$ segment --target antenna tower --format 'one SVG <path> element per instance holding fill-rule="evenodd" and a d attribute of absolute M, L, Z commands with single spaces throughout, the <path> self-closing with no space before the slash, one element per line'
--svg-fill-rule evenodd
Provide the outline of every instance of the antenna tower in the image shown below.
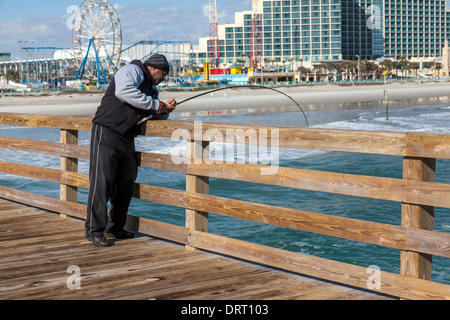
<path fill-rule="evenodd" d="M 252 24 L 251 43 L 251 47 L 250 66 L 255 69 L 258 67 L 258 58 L 262 67 L 262 25 L 262 0 L 252 0 Z"/>
<path fill-rule="evenodd" d="M 218 17 L 216 0 L 209 0 L 209 16 L 210 38 L 209 44 L 210 64 L 211 66 L 218 67 L 220 63 L 220 50 L 219 46 L 218 27 Z"/>

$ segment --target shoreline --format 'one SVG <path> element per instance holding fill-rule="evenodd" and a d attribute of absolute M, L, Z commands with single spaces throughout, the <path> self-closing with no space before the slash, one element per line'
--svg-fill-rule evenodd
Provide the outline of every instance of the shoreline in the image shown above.
<path fill-rule="evenodd" d="M 190 114 L 249 109 L 253 112 L 269 112 L 297 110 L 297 106 L 288 98 L 271 90 L 266 90 L 259 88 L 241 88 L 220 91 L 202 96 L 182 104 L 173 112 Z M 327 108 L 334 109 L 361 105 L 384 104 L 384 83 L 379 84 L 347 86 L 331 84 L 304 86 L 284 86 L 275 88 L 293 98 L 305 111 L 322 110 Z M 38 96 L 8 96 L 0 98 L 0 113 L 22 113 L 56 115 L 93 116 L 103 96 L 103 92 L 53 94 Z M 390 83 L 386 86 L 389 105 L 411 104 L 412 102 L 429 101 L 441 102 L 450 100 L 450 82 L 408 82 L 404 83 Z M 164 101 L 174 98 L 178 101 L 197 95 L 203 91 L 176 91 L 160 89 L 160 98 Z"/>

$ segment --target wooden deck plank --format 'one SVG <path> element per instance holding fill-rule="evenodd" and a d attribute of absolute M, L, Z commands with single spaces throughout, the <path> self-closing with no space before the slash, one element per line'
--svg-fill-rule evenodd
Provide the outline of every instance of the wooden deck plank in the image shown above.
<path fill-rule="evenodd" d="M 4 230 L 0 231 L 0 241 L 5 241 L 5 245 L 7 241 L 13 241 L 19 239 L 23 239 L 40 237 L 45 236 L 51 236 L 57 232 L 59 233 L 63 232 L 64 233 L 68 232 L 73 231 L 73 227 L 62 221 L 55 222 L 52 223 L 52 229 L 46 230 L 39 230 L 39 226 L 33 230 L 34 229 L 26 229 L 22 228 L 27 224 L 22 224 L 14 222 L 12 226 L 8 226 L 8 228 Z M 39 223 L 40 220 L 33 219 L 33 226 L 35 222 Z"/>
<path fill-rule="evenodd" d="M 0 199 L 0 299 L 22 300 L 45 299 L 126 299 L 189 300 L 206 299 L 230 300 L 241 299 L 249 300 L 260 299 L 385 299 L 390 297 L 373 294 L 345 286 L 298 275 L 212 253 L 200 251 L 189 252 L 181 245 L 141 235 L 133 239 L 115 242 L 113 246 L 106 248 L 96 248 L 84 238 L 84 221 L 76 219 L 62 219 L 55 214 Z M 81 273 L 81 290 L 69 290 L 67 286 L 68 273 L 67 268 L 72 265 L 79 266 Z"/>
<path fill-rule="evenodd" d="M 165 261 L 161 261 L 158 256 L 153 259 L 143 255 L 140 259 L 119 261 L 109 265 L 107 269 L 105 266 L 96 264 L 89 266 L 82 264 L 79 265 L 82 271 L 82 277 L 81 281 L 83 289 L 80 293 L 83 294 L 89 293 L 91 299 L 97 291 L 101 290 L 105 283 L 114 283 L 113 289 L 111 287 L 107 290 L 117 290 L 121 280 L 133 282 L 133 278 L 128 280 L 128 276 L 141 271 L 143 279 L 148 279 L 151 268 L 158 267 L 166 268 L 183 263 L 185 259 L 190 258 L 180 255 L 172 255 L 171 257 L 167 256 Z M 27 285 L 34 277 L 28 275 L 24 277 L 18 278 L 5 282 L 5 285 L 9 285 L 11 289 L 19 284 L 23 288 L 20 293 L 21 298 L 27 297 L 43 299 L 50 299 L 56 295 L 60 298 L 68 293 L 71 297 L 77 294 L 67 289 L 66 284 L 67 276 L 66 271 L 67 265 L 63 264 L 61 268 L 55 268 L 53 272 L 45 274 L 45 280 L 48 284 L 44 287 L 27 290 Z M 10 299 L 16 292 L 9 292 Z M 51 290 L 48 289 L 51 285 Z"/>
<path fill-rule="evenodd" d="M 97 299 L 153 299 L 154 297 L 148 293 L 154 294 L 160 290 L 167 290 L 171 292 L 179 292 L 182 285 L 192 285 L 192 283 L 205 283 L 209 277 L 214 277 L 223 279 L 230 275 L 241 275 L 243 271 L 237 271 L 232 266 L 228 269 L 218 274 L 207 273 L 206 275 L 199 272 L 209 270 L 208 265 L 208 259 L 195 260 L 197 258 L 190 257 L 180 264 L 175 269 L 171 266 L 163 268 L 158 268 L 149 272 L 136 274 L 134 276 L 123 278 L 117 286 L 115 291 L 107 290 L 102 292 L 98 290 L 98 284 L 93 284 L 93 295 Z M 197 270 L 195 279 L 190 277 L 193 273 L 186 274 L 185 270 L 189 268 L 196 269 L 194 268 L 200 264 L 207 267 L 203 269 Z M 118 279 L 113 279 L 115 285 Z"/>
<path fill-rule="evenodd" d="M 194 284 L 181 285 L 177 291 L 164 289 L 146 293 L 148 297 L 159 300 L 165 300 L 186 299 L 186 297 L 195 300 L 206 300 L 212 297 L 220 297 L 220 299 L 229 300 L 228 295 L 229 292 L 240 293 L 261 289 L 261 283 L 264 282 L 264 285 L 268 285 L 267 276 L 264 271 L 254 272 L 248 272 L 244 274 L 232 274 L 231 276 L 224 278 L 216 278 L 194 283 Z"/>
<path fill-rule="evenodd" d="M 26 259 L 35 261 L 35 259 L 50 259 L 54 257 L 58 257 L 66 255 L 77 255 L 81 254 L 86 253 L 86 247 L 77 245 L 75 244 L 86 242 L 87 244 L 87 240 L 83 239 L 79 239 L 78 231 L 75 231 L 79 240 L 74 243 L 70 243 L 70 242 L 63 246 L 53 247 L 38 248 L 34 247 L 33 248 L 16 251 L 5 257 L 1 260 L 5 263 L 13 262 L 20 262 Z M 131 243 L 131 247 L 135 244 Z"/>
<path fill-rule="evenodd" d="M 76 264 L 82 267 L 86 267 L 97 266 L 99 261 L 106 264 L 110 267 L 122 261 L 131 261 L 131 259 L 136 259 L 139 254 L 140 259 L 147 259 L 152 256 L 147 249 L 146 251 L 137 250 L 136 252 L 131 248 L 126 248 L 121 251 L 117 249 L 112 253 L 107 251 L 99 252 L 88 250 L 83 254 L 62 256 L 51 259 L 42 259 L 31 264 L 25 263 L 21 266 L 15 266 L 11 264 L 12 270 L 5 275 L 0 273 L 0 279 L 14 278 L 29 274 L 43 274 L 51 268 L 65 271 L 68 266 Z"/>
<path fill-rule="evenodd" d="M 52 234 L 48 235 L 44 235 L 40 237 L 35 237 L 31 239 L 33 240 L 27 239 L 14 239 L 10 241 L 4 240 L 0 242 L 0 249 L 1 251 L 9 249 L 12 250 L 23 247 L 40 247 L 45 246 L 49 244 L 62 242 L 68 240 L 75 240 L 82 241 L 83 239 L 78 236 L 79 232 L 84 232 L 80 230 L 77 234 L 77 232 L 67 234 L 67 233 L 61 234 L 63 233 Z M 88 241 L 84 239 L 84 241 Z"/>
<path fill-rule="evenodd" d="M 0 217 L 1 220 L 8 220 L 9 218 L 17 216 L 19 214 L 22 216 L 31 215 L 29 216 L 35 215 L 42 214 L 42 211 L 39 210 L 34 208 L 18 208 L 14 206 L 15 207 L 11 207 L 1 208 L 0 211 L 3 213 Z"/>
<path fill-rule="evenodd" d="M 129 291 L 135 291 L 135 287 L 141 284 L 148 286 L 149 282 L 154 283 L 163 279 L 166 284 L 168 278 L 172 280 L 174 287 L 180 284 L 176 282 L 183 282 L 185 278 L 189 278 L 190 282 L 194 281 L 192 275 L 198 274 L 199 281 L 202 281 L 203 273 L 198 271 L 202 269 L 206 270 L 210 269 L 211 263 L 210 258 L 206 255 L 191 255 L 178 249 L 174 250 L 169 250 L 164 257 L 159 254 L 157 256 L 142 260 L 123 261 L 109 265 L 108 270 L 101 266 L 88 266 L 80 264 L 81 269 L 85 271 L 82 280 L 83 292 L 88 291 L 91 297 L 95 297 L 102 294 L 104 298 L 116 294 L 126 297 Z M 102 292 L 102 286 L 110 281 L 114 281 L 114 288 L 113 292 Z M 223 272 L 234 272 L 233 265 L 228 264 L 225 269 L 221 270 L 222 274 L 218 273 L 213 275 L 217 277 L 223 277 Z M 58 289 L 63 293 L 68 291 L 65 284 Z M 45 298 L 48 294 L 47 290 L 43 290 L 44 295 L 39 298 Z M 151 286 L 150 290 L 156 289 L 155 285 Z M 162 288 L 167 287 L 164 283 Z M 249 272 L 245 268 L 244 272 Z M 55 292 L 53 288 L 52 295 Z"/>
<path fill-rule="evenodd" d="M 16 297 L 22 299 L 52 299 L 56 296 L 60 299 L 82 299 L 87 296 L 91 299 L 95 299 L 97 295 L 121 290 L 121 282 L 129 283 L 132 287 L 138 281 L 144 281 L 150 278 L 149 274 L 149 270 L 153 266 L 160 264 L 159 261 L 146 262 L 145 256 L 142 260 L 137 260 L 133 263 L 128 261 L 122 261 L 109 266 L 106 270 L 104 266 L 94 266 L 88 267 L 81 265 L 79 266 L 82 272 L 81 285 L 83 290 L 68 290 L 66 283 L 68 275 L 65 273 L 67 267 L 61 268 L 56 272 L 45 278 L 47 282 L 44 286 L 33 288 L 27 288 L 26 286 L 29 281 L 29 277 L 22 282 L 22 287 L 24 287 L 18 295 L 17 292 L 8 292 L 8 299 L 16 299 Z M 140 268 L 143 269 L 138 279 L 133 279 L 132 274 L 135 270 Z M 165 267 L 176 265 L 176 261 L 170 261 Z M 183 257 L 178 257 L 179 263 L 183 261 Z"/>
<path fill-rule="evenodd" d="M 138 283 L 131 288 L 129 287 L 119 291 L 102 296 L 101 298 L 114 299 L 144 299 L 171 300 L 180 295 L 186 299 L 193 299 L 191 293 L 195 290 L 205 290 L 210 283 L 228 283 L 230 278 L 241 279 L 241 285 L 245 285 L 248 275 L 253 277 L 260 272 L 240 267 L 234 264 L 224 264 L 220 261 L 218 264 L 222 266 L 226 266 L 226 268 L 222 268 L 213 262 L 208 258 L 208 263 L 190 265 L 191 269 L 186 272 L 187 268 L 183 267 L 178 270 L 158 270 L 160 271 L 152 274 L 154 279 L 159 279 L 149 284 L 145 283 Z M 213 299 L 214 295 L 210 295 L 207 299 Z"/>
<path fill-rule="evenodd" d="M 97 264 L 96 260 L 104 261 L 108 263 L 111 263 L 141 256 L 150 257 L 151 255 L 148 250 L 136 250 L 131 247 L 121 249 L 124 251 L 115 250 L 113 255 L 107 251 L 99 253 L 94 251 L 86 250 L 84 252 L 80 252 L 75 255 L 72 254 L 68 255 L 62 255 L 54 257 L 46 257 L 35 259 L 29 259 L 19 262 L 15 261 L 7 263 L 0 267 L 0 271 L 4 269 L 14 268 L 14 271 L 10 272 L 8 276 L 16 277 L 23 273 L 27 274 L 30 272 L 38 272 L 41 270 L 48 270 L 49 267 L 54 267 L 62 265 L 65 265 L 65 269 L 75 261 L 76 261 L 78 265 L 88 266 Z M 0 279 L 3 279 L 4 275 L 0 275 Z"/>

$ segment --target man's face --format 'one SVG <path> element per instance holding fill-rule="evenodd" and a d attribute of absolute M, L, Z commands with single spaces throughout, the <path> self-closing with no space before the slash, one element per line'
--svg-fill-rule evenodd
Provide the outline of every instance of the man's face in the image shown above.
<path fill-rule="evenodd" d="M 154 84 L 154 85 L 158 85 L 162 82 L 163 82 L 166 76 L 167 76 L 167 72 L 166 74 L 165 71 L 160 70 L 153 67 L 148 67 L 151 74 L 155 83 Z"/>

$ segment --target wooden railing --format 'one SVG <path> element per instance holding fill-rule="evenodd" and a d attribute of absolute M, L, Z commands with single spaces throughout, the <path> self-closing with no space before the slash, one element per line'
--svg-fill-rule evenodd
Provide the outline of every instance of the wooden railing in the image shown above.
<path fill-rule="evenodd" d="M 202 123 L 200 130 L 197 122 L 168 120 L 148 122 L 141 135 L 172 138 L 175 130 L 184 133 L 187 140 L 187 157 L 174 159 L 171 155 L 138 153 L 140 167 L 185 173 L 186 177 L 186 191 L 141 184 L 136 184 L 134 197 L 186 209 L 186 223 L 184 227 L 137 217 L 130 216 L 128 226 L 139 232 L 185 244 L 189 250 L 203 249 L 353 286 L 367 289 L 370 273 L 363 267 L 261 245 L 208 233 L 208 213 L 255 221 L 273 225 L 398 249 L 401 253 L 400 274 L 380 271 L 377 279 L 378 285 L 372 290 L 407 299 L 450 299 L 450 285 L 430 281 L 432 256 L 450 257 L 450 234 L 433 231 L 434 207 L 450 208 L 450 184 L 434 183 L 436 159 L 450 159 L 450 136 L 418 133 L 281 128 L 209 123 Z M 77 159 L 89 159 L 89 147 L 78 145 L 78 131 L 91 131 L 91 118 L 82 117 L 0 114 L 0 125 L 23 126 L 61 129 L 61 143 L 0 137 L 0 148 L 5 148 L 61 156 L 61 170 L 7 162 L 7 158 L 0 162 L 0 172 L 60 183 L 61 197 L 57 199 L 0 186 L 0 197 L 83 219 L 86 215 L 86 206 L 77 202 L 77 188 L 89 188 L 88 176 L 77 172 Z M 245 139 L 248 144 L 264 143 L 274 137 L 279 148 L 295 148 L 403 156 L 403 179 L 398 179 L 279 167 L 240 163 L 223 163 L 207 160 L 208 143 L 215 137 L 225 137 L 231 133 L 256 134 L 257 139 Z M 401 225 L 385 224 L 273 206 L 209 195 L 209 177 L 235 180 L 323 192 L 401 202 Z M 261 174 L 262 170 L 272 170 L 271 174 Z"/>

